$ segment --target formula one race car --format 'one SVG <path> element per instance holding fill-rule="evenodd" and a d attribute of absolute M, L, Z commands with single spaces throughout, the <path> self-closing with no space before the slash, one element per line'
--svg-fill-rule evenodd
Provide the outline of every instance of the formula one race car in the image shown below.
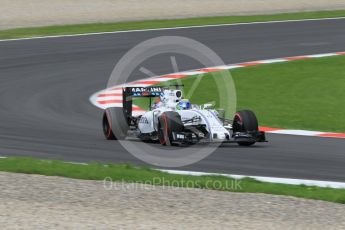
<path fill-rule="evenodd" d="M 109 140 L 124 139 L 129 136 L 138 138 L 145 142 L 154 141 L 159 142 L 163 145 L 170 145 L 193 144 L 203 142 L 237 143 L 242 146 L 250 146 L 257 142 L 266 142 L 265 133 L 258 130 L 258 122 L 256 116 L 252 111 L 246 110 L 240 111 L 235 114 L 233 120 L 222 117 L 218 111 L 212 108 L 211 104 L 197 105 L 191 104 L 187 99 L 183 99 L 183 95 L 180 86 L 175 85 L 174 88 L 165 88 L 157 86 L 147 87 L 125 87 L 122 89 L 123 103 L 123 107 L 117 107 L 107 108 L 104 113 L 103 120 L 103 129 L 105 137 Z M 149 110 L 139 115 L 133 115 L 133 99 L 139 97 L 145 97 L 149 99 Z M 154 97 L 155 103 L 151 102 Z"/>

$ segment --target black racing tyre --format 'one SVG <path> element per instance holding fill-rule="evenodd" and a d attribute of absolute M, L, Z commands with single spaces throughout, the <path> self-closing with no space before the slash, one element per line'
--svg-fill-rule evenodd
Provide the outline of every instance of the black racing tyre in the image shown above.
<path fill-rule="evenodd" d="M 122 108 L 117 108 L 113 107 L 115 108 L 109 108 L 104 111 L 102 126 L 103 128 L 103 132 L 107 140 L 122 140 L 126 138 L 128 129 L 128 124 L 125 118 Z"/>
<path fill-rule="evenodd" d="M 236 132 L 257 132 L 259 131 L 258 126 L 258 122 L 256 116 L 253 111 L 247 110 L 243 110 L 236 113 L 233 120 L 233 131 Z M 254 142 L 256 141 L 238 141 L 240 142 L 236 142 L 241 146 L 250 146 L 256 143 Z"/>
<path fill-rule="evenodd" d="M 116 140 L 116 138 L 112 131 L 111 125 L 109 121 L 110 120 L 107 115 L 106 111 L 105 110 L 103 114 L 102 125 L 104 135 L 107 140 Z"/>
<path fill-rule="evenodd" d="M 173 136 L 172 138 L 173 132 L 181 132 L 184 130 L 184 126 L 182 122 L 181 117 L 177 112 L 172 111 L 168 111 L 161 114 L 158 119 L 158 136 L 159 142 L 163 145 L 173 145 L 172 142 Z"/>

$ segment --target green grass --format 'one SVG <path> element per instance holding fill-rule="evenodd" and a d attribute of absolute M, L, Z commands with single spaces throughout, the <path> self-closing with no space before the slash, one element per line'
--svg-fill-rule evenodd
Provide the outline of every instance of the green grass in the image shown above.
<path fill-rule="evenodd" d="M 273 64 L 234 70 L 232 73 L 236 84 L 238 103 L 238 109 L 250 108 L 256 112 L 260 120 L 261 124 L 273 127 L 290 128 L 309 130 L 315 130 L 341 132 L 345 132 L 345 56 L 339 56 L 337 57 L 332 57 Z"/>
<path fill-rule="evenodd" d="M 337 17 L 345 17 L 345 10 L 339 10 L 335 11 L 328 11 L 308 12 L 290 13 L 267 15 L 237 16 L 206 17 L 200 18 L 165 20 L 132 21 L 132 22 L 104 23 L 83 24 L 73 25 L 48 26 L 46 27 L 20 28 L 0 31 L 0 39 L 22 38 L 27 37 L 61 35 L 100 32 L 121 31 L 141 29 L 149 29 L 175 27 L 188 26 L 222 24 L 228 24 L 235 23 L 261 21 L 259 22 L 270 21 L 290 20 L 299 19 L 332 18 Z"/>
<path fill-rule="evenodd" d="M 303 198 L 321 200 L 345 204 L 345 189 L 340 189 L 322 188 L 313 186 L 295 185 L 289 185 L 274 183 L 266 183 L 247 178 L 240 180 L 236 183 L 234 179 L 222 176 L 190 176 L 171 174 L 162 172 L 145 167 L 137 167 L 127 164 L 106 164 L 92 163 L 88 165 L 83 165 L 67 163 L 60 161 L 41 160 L 32 158 L 14 157 L 0 159 L 0 171 L 33 174 L 40 174 L 50 176 L 59 176 L 79 179 L 98 180 L 103 180 L 110 177 L 112 181 L 129 182 L 134 182 L 155 185 L 171 185 L 179 187 L 188 187 L 236 192 L 264 193 L 268 194 L 285 195 Z"/>
<path fill-rule="evenodd" d="M 345 132 L 345 56 L 337 56 L 314 59 L 294 61 L 283 63 L 279 63 L 235 69 L 231 71 L 236 88 L 237 98 L 237 110 L 248 109 L 255 111 L 261 125 L 266 126 L 293 129 L 315 130 L 335 132 Z M 214 100 L 219 102 L 218 89 L 214 79 L 219 78 L 224 76 L 216 73 L 202 75 L 202 79 L 196 91 L 190 99 L 192 103 L 201 104 Z M 187 93 L 197 76 L 181 80 Z M 144 105 L 142 101 L 138 104 Z"/>

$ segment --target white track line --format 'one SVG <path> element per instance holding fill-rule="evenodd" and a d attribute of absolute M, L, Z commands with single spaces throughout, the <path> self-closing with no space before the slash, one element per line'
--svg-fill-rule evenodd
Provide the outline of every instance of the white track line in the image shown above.
<path fill-rule="evenodd" d="M 184 175 L 201 176 L 222 176 L 231 178 L 236 179 L 251 178 L 261 182 L 276 183 L 294 185 L 304 185 L 309 186 L 326 187 L 338 189 L 345 189 L 345 183 L 341 182 L 326 181 L 312 180 L 298 179 L 284 178 L 272 177 L 254 176 L 242 175 L 230 174 L 208 173 L 204 172 L 186 171 L 175 170 L 157 169 L 158 170 L 164 172 L 166 172 L 172 174 Z"/>
<path fill-rule="evenodd" d="M 216 24 L 202 25 L 192 26 L 170 27 L 157 28 L 149 29 L 127 30 L 120 31 L 100 32 L 88 33 L 76 34 L 64 35 L 42 36 L 24 38 L 4 39 L 0 40 L 0 42 L 17 41 L 25 40 L 42 39 L 52 38 L 71 37 L 87 36 L 96 35 L 113 34 L 122 33 L 143 32 L 150 31 L 171 30 L 188 29 L 193 28 L 216 27 L 233 26 L 246 25 L 266 24 L 283 23 L 295 22 L 312 21 L 319 21 L 334 20 L 338 20 L 345 19 L 345 17 L 335 17 L 333 18 L 314 18 L 316 19 L 309 18 L 305 19 L 285 20 L 266 21 L 260 22 L 261 21 L 253 22 L 236 23 L 220 24 Z"/>

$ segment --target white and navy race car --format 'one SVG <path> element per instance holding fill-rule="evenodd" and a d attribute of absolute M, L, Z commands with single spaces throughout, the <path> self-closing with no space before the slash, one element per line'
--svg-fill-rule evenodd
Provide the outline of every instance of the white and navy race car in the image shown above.
<path fill-rule="evenodd" d="M 252 111 L 246 110 L 240 111 L 235 114 L 233 120 L 226 119 L 220 116 L 218 112 L 210 104 L 198 105 L 191 104 L 188 100 L 183 98 L 183 94 L 179 86 L 168 88 L 155 86 L 151 87 L 125 87 L 122 89 L 123 101 L 123 107 L 114 107 L 105 109 L 103 120 L 103 131 L 107 140 L 122 140 L 129 136 L 138 138 L 146 142 L 158 142 L 163 145 L 172 145 L 193 144 L 203 142 L 237 143 L 242 146 L 249 146 L 259 142 L 266 142 L 265 133 L 258 130 L 258 122 L 256 116 Z M 132 115 L 133 103 L 133 99 L 137 97 L 145 97 L 149 98 L 149 110 L 137 115 Z"/>

